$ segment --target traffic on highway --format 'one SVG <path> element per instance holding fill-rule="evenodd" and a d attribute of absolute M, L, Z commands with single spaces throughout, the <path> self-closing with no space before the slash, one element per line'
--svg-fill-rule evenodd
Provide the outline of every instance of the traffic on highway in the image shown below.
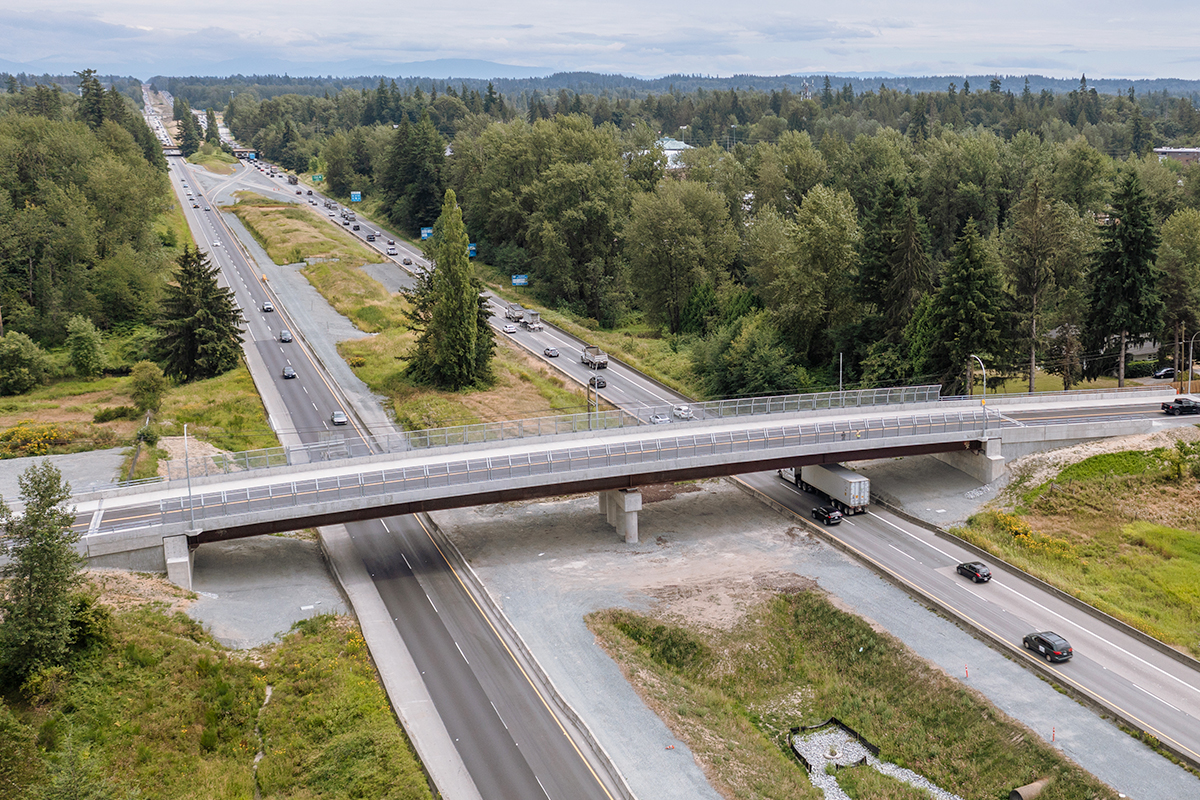
<path fill-rule="evenodd" d="M 842 513 L 825 493 L 809 491 L 773 472 L 745 476 L 744 482 L 811 526 L 812 530 L 1002 650 L 1096 707 L 1149 734 L 1192 763 L 1200 763 L 1200 678 L 1195 663 L 1096 613 L 1058 591 L 1001 564 L 983 559 L 973 549 L 874 505 L 859 514 Z M 431 696 L 472 777 L 487 797 L 614 797 L 614 791 L 599 777 L 528 678 L 459 578 L 436 536 L 413 516 L 348 525 L 365 564 L 427 682 Z M 343 437 L 365 438 L 366 430 L 306 343 L 306 319 L 286 308 L 248 264 L 219 213 L 181 159 L 170 159 L 174 186 L 193 230 L 235 293 L 247 322 L 246 351 L 256 381 L 280 398 L 280 413 L 270 418 L 282 440 L 326 442 Z M 596 402 L 620 408 L 650 424 L 680 425 L 705 417 L 689 399 L 611 358 L 602 370 L 587 364 L 584 342 L 546 324 L 536 331 L 505 319 L 506 302 L 491 297 L 496 332 L 589 392 Z M 1160 403 L 1148 403 L 1105 412 L 1066 408 L 1006 413 L 1014 424 L 1163 417 Z M 376 226 L 360 221 L 356 232 L 343 216 L 325 217 L 408 270 L 429 267 L 422 254 Z M 239 168 L 238 181 L 325 214 L 323 197 L 301 193 L 260 166 Z"/>

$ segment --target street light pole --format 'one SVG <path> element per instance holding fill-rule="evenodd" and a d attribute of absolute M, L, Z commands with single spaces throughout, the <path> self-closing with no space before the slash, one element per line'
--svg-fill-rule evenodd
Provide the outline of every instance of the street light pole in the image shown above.
<path fill-rule="evenodd" d="M 190 463 L 188 455 L 187 423 L 185 423 L 183 433 L 184 437 L 185 455 L 185 469 L 187 477 L 190 523 L 191 529 L 195 530 L 194 513 L 194 507 L 192 499 L 192 490 L 190 476 Z"/>
<path fill-rule="evenodd" d="M 1200 335 L 1200 330 L 1194 333 L 1189 342 L 1188 365 L 1188 389 L 1187 394 L 1191 394 L 1192 389 L 1191 384 L 1194 367 L 1193 355 L 1194 343 L 1197 335 Z"/>
<path fill-rule="evenodd" d="M 971 357 L 979 363 L 983 377 L 983 395 L 981 405 L 984 410 L 983 432 L 986 437 L 987 414 L 986 403 L 986 370 L 982 361 L 978 356 L 972 354 Z"/>

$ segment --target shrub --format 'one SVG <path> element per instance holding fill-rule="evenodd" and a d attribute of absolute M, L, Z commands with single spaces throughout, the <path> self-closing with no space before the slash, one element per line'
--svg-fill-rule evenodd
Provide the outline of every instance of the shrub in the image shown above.
<path fill-rule="evenodd" d="M 118 420 L 130 420 L 137 419 L 141 413 L 138 408 L 131 406 L 118 406 L 109 408 L 102 409 L 94 414 L 93 421 L 98 424 Z"/>
<path fill-rule="evenodd" d="M 45 380 L 48 369 L 48 361 L 45 352 L 24 333 L 12 331 L 0 338 L 0 396 L 24 394 Z"/>
<path fill-rule="evenodd" d="M 1139 361 L 1127 362 L 1125 375 L 1126 379 L 1139 378 L 1151 377 L 1157 368 L 1156 361 Z"/>

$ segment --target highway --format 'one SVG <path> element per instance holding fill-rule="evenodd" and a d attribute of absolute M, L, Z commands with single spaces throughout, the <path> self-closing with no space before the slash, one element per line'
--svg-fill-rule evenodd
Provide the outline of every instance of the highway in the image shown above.
<path fill-rule="evenodd" d="M 948 541 L 877 508 L 823 531 L 877 569 L 948 608 L 1012 655 L 1149 731 L 1195 763 L 1200 762 L 1200 674 L 1113 626 L 1107 625 L 1026 579 L 997 569 L 993 582 L 977 586 L 954 573 L 954 564 L 971 556 Z M 468 676 L 447 691 L 453 696 L 437 703 L 450 729 L 459 697 L 466 697 L 467 718 L 473 725 L 486 696 L 504 733 L 492 755 L 467 764 L 488 797 L 542 797 L 516 774 L 505 787 L 491 781 L 496 764 L 518 760 L 536 780 L 554 774 L 558 790 L 544 792 L 549 797 L 604 797 L 593 779 L 566 788 L 563 767 L 582 760 L 567 747 L 560 756 L 531 757 L 556 739 L 569 742 L 544 713 L 541 737 L 513 732 L 524 720 L 538 717 L 536 699 L 511 700 L 512 685 L 498 682 L 514 668 L 479 618 L 429 535 L 407 517 L 353 526 L 352 534 L 387 603 L 409 613 L 393 615 L 417 628 L 401 631 L 415 655 L 433 641 L 438 655 L 421 669 L 449 670 L 459 662 L 487 668 L 471 672 L 481 694 L 475 696 Z M 254 347 L 276 377 L 285 365 L 294 365 L 302 377 L 279 386 L 295 413 L 294 431 L 304 442 L 334 434 L 327 417 L 340 404 L 332 387 L 324 385 L 303 347 L 286 348 L 274 339 L 287 311 L 257 312 L 267 292 L 245 267 L 233 283 L 247 314 Z M 663 413 L 686 399 L 613 362 L 602 374 L 609 383 L 600 393 L 605 401 L 641 414 Z M 594 373 L 578 361 L 580 342 L 550 327 L 542 332 L 499 333 L 539 356 L 545 347 L 558 347 L 560 357 L 546 360 L 571 378 L 584 381 Z M 1021 637 L 1030 631 L 1051 629 L 1066 636 L 1075 648 L 1075 658 L 1063 664 L 1045 665 L 1020 648 Z M 746 477 L 747 482 L 802 517 L 809 518 L 817 500 L 794 489 L 771 472 Z M 1016 412 L 1011 417 L 1024 424 L 1089 417 L 1090 413 L 1068 408 L 1047 412 Z M 1162 419 L 1157 404 L 1098 413 L 1093 419 L 1135 416 Z M 184 207 L 200 226 L 228 239 L 216 211 L 206 212 Z M 255 185 L 283 196 L 287 190 L 254 170 Z M 440 610 L 422 622 L 406 619 L 423 603 Z M 223 246 L 211 246 L 216 260 L 227 259 L 232 274 L 235 259 Z M 463 747 L 465 761 L 474 747 Z"/>
<path fill-rule="evenodd" d="M 415 517 L 396 517 L 346 526 L 395 622 L 395 627 L 424 676 L 429 693 L 474 783 L 485 797 L 524 800 L 532 798 L 610 798 L 614 796 L 526 676 L 505 643 L 485 619 L 431 535 Z M 278 341 L 282 330 L 295 331 L 305 323 L 284 307 L 247 263 L 210 197 L 242 187 L 285 194 L 257 170 L 239 166 L 232 179 L 205 175 L 203 192 L 192 170 L 180 159 L 170 158 L 170 175 L 181 202 L 186 199 L 185 185 L 193 191 L 198 209 L 183 201 L 185 215 L 198 241 L 222 272 L 246 318 L 246 347 L 249 362 L 262 361 L 256 380 L 268 379 L 286 404 L 287 420 L 271 419 L 282 439 L 305 443 L 363 435 L 351 408 L 324 374 L 300 335 L 289 342 Z M 348 425 L 332 425 L 333 411 L 348 413 Z M 298 377 L 283 378 L 283 368 L 292 367 Z M 262 310 L 268 300 L 275 310 Z"/>

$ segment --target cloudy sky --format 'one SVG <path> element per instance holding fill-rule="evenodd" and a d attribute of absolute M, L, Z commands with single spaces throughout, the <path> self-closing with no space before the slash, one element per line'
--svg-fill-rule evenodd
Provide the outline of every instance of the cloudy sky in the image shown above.
<path fill-rule="evenodd" d="M 1200 78 L 1200 14 L 1194 0 L 1158 0 L 1153 6 L 1125 1 L 996 0 L 846 0 L 822 3 L 788 0 L 649 2 L 634 0 L 515 0 L 499 3 L 474 0 L 404 3 L 365 0 L 345 5 L 327 0 L 290 0 L 286 2 L 143 0 L 0 0 L 0 69 L 29 68 L 37 72 L 67 72 L 91 66 L 100 72 L 140 76 L 252 72 L 327 73 L 339 64 L 350 68 L 447 59 L 473 59 L 538 68 L 539 72 L 586 70 L 646 76 L 680 73 L 721 75 L 806 73 L 928 75 L 1037 73 L 1056 77 L 1133 78 Z"/>

